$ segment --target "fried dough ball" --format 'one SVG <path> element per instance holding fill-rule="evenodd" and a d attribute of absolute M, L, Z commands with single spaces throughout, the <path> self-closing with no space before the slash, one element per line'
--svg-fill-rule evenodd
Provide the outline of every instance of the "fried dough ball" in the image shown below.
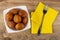
<path fill-rule="evenodd" d="M 28 20 L 28 18 L 26 17 L 23 18 L 23 23 L 26 24 L 27 24 Z"/>
<path fill-rule="evenodd" d="M 13 9 L 9 11 L 13 14 L 17 14 L 18 10 L 19 9 Z"/>
<path fill-rule="evenodd" d="M 6 14 L 6 20 L 10 21 L 11 20 L 13 19 L 13 14 L 11 14 L 10 12 Z"/>
<path fill-rule="evenodd" d="M 16 24 L 15 28 L 17 29 L 15 30 L 20 30 L 24 28 L 24 24 L 22 23 L 18 23 L 19 24 Z"/>
<path fill-rule="evenodd" d="M 14 29 L 15 25 L 16 24 L 12 21 L 8 21 L 8 26 L 13 29 Z"/>
<path fill-rule="evenodd" d="M 13 19 L 15 23 L 17 23 L 21 22 L 21 16 L 17 15 L 15 15 Z"/>
<path fill-rule="evenodd" d="M 27 17 L 27 12 L 23 10 L 19 10 L 19 15 L 23 17 Z"/>

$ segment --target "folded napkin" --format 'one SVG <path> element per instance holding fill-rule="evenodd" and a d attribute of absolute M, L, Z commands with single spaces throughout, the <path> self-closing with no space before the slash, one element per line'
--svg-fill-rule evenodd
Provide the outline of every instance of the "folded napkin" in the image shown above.
<path fill-rule="evenodd" d="M 42 2 L 40 2 L 37 7 L 35 11 L 36 12 L 31 12 L 31 25 L 32 23 L 31 32 L 33 34 L 37 34 L 39 29 L 40 28 L 43 15 L 43 11 L 45 6 Z M 49 7 L 48 8 L 46 15 L 44 16 L 44 20 L 42 26 L 41 33 L 44 34 L 48 34 L 52 33 L 52 25 L 58 13 L 59 12 Z"/>
<path fill-rule="evenodd" d="M 43 25 L 42 23 L 42 28 L 41 32 L 42 34 L 46 34 L 47 33 L 48 34 L 53 33 L 52 26 L 53 23 L 57 16 L 58 13 L 59 12 L 49 7 L 48 8 L 47 12 L 44 18 Z"/>
<path fill-rule="evenodd" d="M 42 19 L 43 14 L 43 10 L 45 5 L 40 2 L 37 7 L 34 13 L 32 13 L 33 15 L 31 17 L 32 22 L 30 23 L 32 23 L 31 32 L 33 34 L 37 34 L 38 32 L 38 30 L 40 26 Z"/>

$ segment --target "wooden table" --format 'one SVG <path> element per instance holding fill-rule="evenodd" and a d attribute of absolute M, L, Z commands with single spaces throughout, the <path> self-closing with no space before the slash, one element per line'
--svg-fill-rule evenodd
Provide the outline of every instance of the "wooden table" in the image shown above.
<path fill-rule="evenodd" d="M 34 35 L 30 33 L 30 29 L 23 32 L 14 33 L 10 34 L 6 32 L 6 30 L 3 19 L 3 10 L 7 8 L 15 6 L 26 5 L 28 9 L 29 13 L 30 12 L 34 11 L 36 7 L 39 2 L 43 2 L 44 3 L 57 10 L 60 12 L 60 4 L 60 0 L 0 0 L 0 40 L 5 40 L 3 39 L 10 40 L 50 40 L 48 39 L 53 40 L 60 40 L 60 13 L 58 15 L 54 23 L 53 24 L 53 34 L 49 34 L 41 35 L 40 36 Z"/>

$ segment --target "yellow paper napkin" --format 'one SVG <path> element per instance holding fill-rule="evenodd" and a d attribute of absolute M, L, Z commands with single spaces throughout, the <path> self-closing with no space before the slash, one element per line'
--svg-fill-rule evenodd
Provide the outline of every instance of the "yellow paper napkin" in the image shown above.
<path fill-rule="evenodd" d="M 44 21 L 43 21 L 41 33 L 44 34 L 49 34 L 53 33 L 52 26 L 53 23 L 56 18 L 56 17 L 58 13 L 59 12 L 49 7 L 48 8 L 47 12 L 44 18 Z"/>
<path fill-rule="evenodd" d="M 33 15 L 31 17 L 32 22 L 30 23 L 32 23 L 31 32 L 33 34 L 37 34 L 39 28 L 41 23 L 43 14 L 43 10 L 45 5 L 44 4 L 40 2 L 37 7 L 34 13 L 32 13 Z"/>

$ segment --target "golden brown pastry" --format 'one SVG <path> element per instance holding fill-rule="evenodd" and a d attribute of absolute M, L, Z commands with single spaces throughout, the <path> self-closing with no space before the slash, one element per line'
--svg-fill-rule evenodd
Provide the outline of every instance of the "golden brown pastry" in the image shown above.
<path fill-rule="evenodd" d="M 13 9 L 9 11 L 13 14 L 17 14 L 18 10 L 19 9 Z"/>
<path fill-rule="evenodd" d="M 15 25 L 16 24 L 12 21 L 8 21 L 8 26 L 13 29 L 14 29 Z"/>
<path fill-rule="evenodd" d="M 17 23 L 21 22 L 21 16 L 17 15 L 15 15 L 13 19 L 15 23 Z"/>
<path fill-rule="evenodd" d="M 28 18 L 26 17 L 23 18 L 23 23 L 26 24 L 27 24 L 28 20 Z"/>
<path fill-rule="evenodd" d="M 15 30 L 20 30 L 24 28 L 24 24 L 22 23 L 18 23 L 19 24 L 16 24 L 15 28 L 17 29 Z"/>
<path fill-rule="evenodd" d="M 10 21 L 10 19 L 11 21 L 13 17 L 13 13 L 12 15 L 9 11 L 6 15 L 6 20 Z"/>
<path fill-rule="evenodd" d="M 19 10 L 19 15 L 23 17 L 27 17 L 27 12 L 23 10 Z"/>

